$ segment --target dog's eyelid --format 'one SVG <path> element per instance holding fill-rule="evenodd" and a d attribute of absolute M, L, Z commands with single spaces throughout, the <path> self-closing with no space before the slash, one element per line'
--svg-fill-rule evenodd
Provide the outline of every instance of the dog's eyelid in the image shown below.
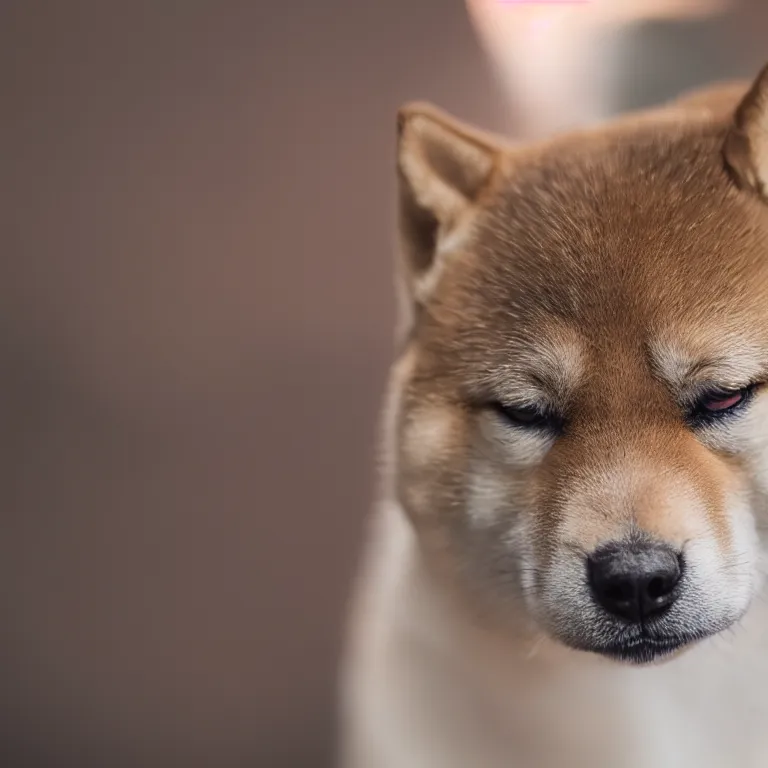
<path fill-rule="evenodd" d="M 691 426 L 695 427 L 712 425 L 723 419 L 727 419 L 746 410 L 761 386 L 760 384 L 748 384 L 744 386 L 734 386 L 719 384 L 711 384 L 708 388 L 700 390 L 698 395 L 685 404 L 686 420 Z"/>
<path fill-rule="evenodd" d="M 746 381 L 740 381 L 707 380 L 698 383 L 687 392 L 684 399 L 687 404 L 691 405 L 708 398 L 725 397 L 746 392 L 751 392 L 763 386 L 762 382 L 750 380 Z"/>
<path fill-rule="evenodd" d="M 524 405 L 518 404 L 508 405 L 500 401 L 490 401 L 486 407 L 499 415 L 515 428 L 543 430 L 550 432 L 561 432 L 565 425 L 565 418 L 556 411 L 538 404 Z"/>
<path fill-rule="evenodd" d="M 511 410 L 531 411 L 544 415 L 560 416 L 564 410 L 556 404 L 552 399 L 545 397 L 538 396 L 533 396 L 529 393 L 521 394 L 508 393 L 497 397 L 491 396 L 484 401 L 487 403 L 496 404 L 506 409 Z"/>

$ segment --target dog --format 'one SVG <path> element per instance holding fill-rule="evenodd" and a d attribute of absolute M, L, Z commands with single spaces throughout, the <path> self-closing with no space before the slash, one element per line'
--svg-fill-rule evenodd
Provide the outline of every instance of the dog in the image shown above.
<path fill-rule="evenodd" d="M 353 608 L 342 678 L 342 764 L 347 768 L 760 768 L 768 767 L 768 608 L 763 591 L 768 478 L 768 66 L 754 82 L 717 85 L 655 109 L 520 147 L 467 126 L 428 104 L 408 103 L 398 113 L 399 244 L 397 269 L 400 306 L 397 348 L 384 411 L 381 490 Z"/>

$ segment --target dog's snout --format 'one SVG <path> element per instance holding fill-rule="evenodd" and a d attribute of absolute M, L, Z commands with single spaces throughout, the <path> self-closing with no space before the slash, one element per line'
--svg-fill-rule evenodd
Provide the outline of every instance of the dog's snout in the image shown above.
<path fill-rule="evenodd" d="M 623 619 L 637 623 L 662 613 L 670 607 L 677 597 L 676 589 L 682 572 L 681 556 L 670 548 L 657 544 L 614 544 L 600 549 L 588 559 L 589 582 L 596 602 L 608 612 Z"/>

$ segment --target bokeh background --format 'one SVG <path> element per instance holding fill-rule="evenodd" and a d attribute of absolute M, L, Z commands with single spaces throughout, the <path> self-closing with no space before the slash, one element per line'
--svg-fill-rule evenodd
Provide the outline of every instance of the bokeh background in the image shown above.
<path fill-rule="evenodd" d="M 345 608 L 360 550 L 374 478 L 376 419 L 392 342 L 392 260 L 394 208 L 394 113 L 401 101 L 424 97 L 486 128 L 525 138 L 660 100 L 714 78 L 753 75 L 767 57 L 768 4 L 669 1 L 624 4 L 589 2 L 568 8 L 452 0 L 107 0 L 3 0 L 0 10 L 0 766 L 10 768 L 331 767 L 334 753 L 336 664 L 342 645 Z"/>

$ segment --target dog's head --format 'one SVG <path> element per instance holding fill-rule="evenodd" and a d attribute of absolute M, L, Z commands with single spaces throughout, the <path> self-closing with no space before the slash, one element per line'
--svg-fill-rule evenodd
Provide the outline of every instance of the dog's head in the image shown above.
<path fill-rule="evenodd" d="M 768 282 L 768 69 L 736 107 L 724 111 L 701 98 L 598 130 L 558 138 L 536 146 L 514 148 L 460 125 L 424 104 L 404 107 L 399 115 L 400 249 L 406 323 L 403 351 L 392 374 L 398 394 L 395 461 L 397 497 L 415 526 L 425 556 L 499 619 L 523 605 L 537 625 L 566 645 L 636 662 L 650 661 L 729 627 L 745 613 L 760 583 L 760 521 L 768 495 Z"/>

